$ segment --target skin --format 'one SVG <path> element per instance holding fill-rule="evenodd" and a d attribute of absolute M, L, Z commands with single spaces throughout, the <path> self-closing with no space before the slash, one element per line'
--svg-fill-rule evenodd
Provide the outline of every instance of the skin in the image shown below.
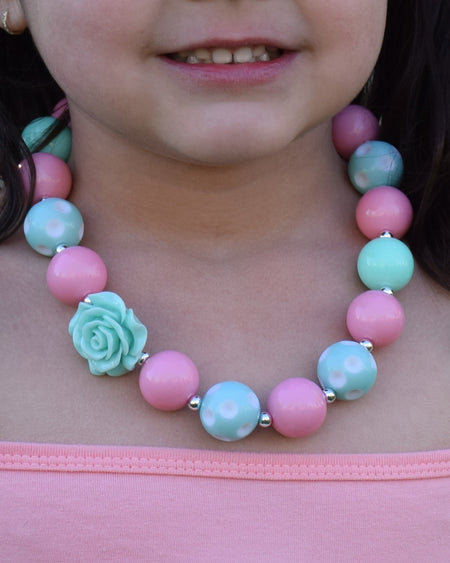
<path fill-rule="evenodd" d="M 75 182 L 71 198 L 85 217 L 86 235 L 83 244 L 98 251 L 109 268 L 108 288 L 122 296 L 149 329 L 149 353 L 173 348 L 190 354 L 201 372 L 201 393 L 218 381 L 235 378 L 250 385 L 262 400 L 281 379 L 299 376 L 314 378 L 316 361 L 322 350 L 334 341 L 346 339 L 345 314 L 349 302 L 363 290 L 355 275 L 356 256 L 365 241 L 355 228 L 353 214 L 359 196 L 349 187 L 343 164 L 334 151 L 330 135 L 330 118 L 353 99 L 370 75 L 382 42 L 387 3 L 356 0 L 152 1 L 138 1 L 130 11 L 123 0 L 41 2 L 0 0 L 0 9 L 11 8 L 10 25 L 29 27 L 47 65 L 68 96 L 73 127 L 72 168 Z M 14 272 L 18 285 L 0 279 L 5 318 L 14 319 L 0 347 L 5 366 L 1 377 L 7 398 L 0 414 L 3 439 L 17 440 L 150 445 L 231 449 L 204 434 L 195 415 L 184 412 L 170 414 L 154 411 L 140 398 L 135 375 L 115 379 L 90 377 L 85 362 L 75 354 L 65 330 L 72 311 L 54 300 L 45 286 L 46 259 L 33 254 L 18 234 L 1 249 L 6 271 Z M 442 366 L 450 361 L 446 335 L 450 331 L 449 298 L 420 272 L 400 296 L 410 321 L 399 342 L 376 353 L 380 376 L 372 393 L 360 401 L 332 406 L 323 430 L 304 440 L 284 440 L 272 431 L 260 432 L 243 442 L 233 444 L 232 449 L 281 451 L 342 452 L 419 450 L 444 448 L 448 423 Z M 222 37 L 238 41 L 255 35 L 283 40 L 298 54 L 288 71 L 270 84 L 221 88 L 181 82 L 167 68 L 159 56 Z M 26 342 L 26 354 L 14 355 L 18 342 Z"/>

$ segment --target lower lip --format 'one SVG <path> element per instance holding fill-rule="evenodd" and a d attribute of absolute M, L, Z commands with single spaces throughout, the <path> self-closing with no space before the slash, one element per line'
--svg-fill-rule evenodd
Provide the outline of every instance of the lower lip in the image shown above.
<path fill-rule="evenodd" d="M 263 62 L 228 64 L 216 64 L 200 63 L 194 64 L 184 63 L 165 57 L 160 58 L 173 71 L 179 74 L 184 80 L 188 80 L 193 83 L 215 86 L 223 86 L 234 87 L 256 85 L 273 82 L 277 79 L 290 67 L 297 56 L 299 52 L 285 52 L 278 58 L 271 61 Z"/>

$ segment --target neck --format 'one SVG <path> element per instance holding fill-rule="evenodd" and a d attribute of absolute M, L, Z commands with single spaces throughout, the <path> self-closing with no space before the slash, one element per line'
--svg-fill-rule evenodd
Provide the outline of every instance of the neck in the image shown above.
<path fill-rule="evenodd" d="M 201 252 L 227 253 L 245 245 L 249 246 L 275 240 L 299 229 L 309 230 L 319 223 L 329 228 L 341 209 L 349 209 L 348 197 L 354 197 L 350 190 L 342 189 L 338 186 L 347 182 L 341 161 L 333 149 L 329 125 L 321 126 L 306 134 L 305 139 L 294 140 L 285 150 L 265 158 L 242 164 L 216 167 L 185 163 L 134 147 L 125 146 L 121 139 L 104 139 L 99 131 L 78 135 L 75 123 L 72 163 L 75 187 L 72 198 L 90 224 L 89 231 L 127 233 L 139 239 L 154 239 L 166 243 Z M 80 137 L 84 143 L 77 142 Z"/>

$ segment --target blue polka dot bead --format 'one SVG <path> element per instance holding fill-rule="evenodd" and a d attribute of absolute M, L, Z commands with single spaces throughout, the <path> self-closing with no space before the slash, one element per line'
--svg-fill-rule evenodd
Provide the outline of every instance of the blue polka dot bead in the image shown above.
<path fill-rule="evenodd" d="M 356 190 L 363 194 L 373 188 L 379 186 L 386 185 L 395 187 L 399 185 L 403 172 L 403 163 L 402 158 L 398 150 L 393 146 L 388 143 L 380 141 L 368 141 L 357 148 L 349 160 L 348 171 L 349 178 Z"/>
<path fill-rule="evenodd" d="M 42 138 L 58 123 L 58 119 L 48 116 L 44 116 L 36 119 L 27 125 L 22 132 L 22 137 L 30 152 L 35 152 Z M 39 149 L 39 152 L 44 152 L 52 154 L 67 162 L 71 153 L 72 135 L 70 128 L 65 127 L 47 144 L 43 147 Z"/>
<path fill-rule="evenodd" d="M 259 401 L 255 393 L 248 387 L 242 383 L 231 381 L 227 381 L 215 385 L 209 389 L 203 398 L 200 409 L 200 421 L 207 432 L 217 439 L 228 442 L 242 439 L 250 434 L 258 424 L 261 411 Z"/>
<path fill-rule="evenodd" d="M 361 397 L 368 392 L 375 382 L 377 373 L 377 367 L 374 359 L 372 355 L 365 347 L 358 343 L 353 341 L 341 341 L 332 345 L 325 350 L 320 357 L 318 362 L 317 373 L 320 383 L 324 389 L 330 389 L 334 391 L 337 399 L 346 400 L 353 400 Z"/>
<path fill-rule="evenodd" d="M 82 238 L 84 230 L 84 224 L 81 214 L 75 206 L 66 200 L 58 198 L 51 198 L 43 200 L 31 207 L 24 221 L 24 232 L 27 241 L 32 248 L 39 253 L 48 256 L 52 256 L 56 253 L 57 247 L 63 245 L 70 246 L 74 246 L 78 245 Z"/>

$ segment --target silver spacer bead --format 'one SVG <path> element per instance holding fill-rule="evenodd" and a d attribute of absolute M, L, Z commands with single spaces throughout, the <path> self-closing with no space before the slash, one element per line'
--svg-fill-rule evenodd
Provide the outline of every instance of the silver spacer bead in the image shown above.
<path fill-rule="evenodd" d="M 260 427 L 265 428 L 269 428 L 272 424 L 272 418 L 269 412 L 261 412 L 258 423 Z"/>
<path fill-rule="evenodd" d="M 381 287 L 381 291 L 389 295 L 393 296 L 394 294 L 393 290 L 391 288 L 387 287 L 383 287 L 382 289 Z"/>
<path fill-rule="evenodd" d="M 150 355 L 148 353 L 144 352 L 143 351 L 141 358 L 138 360 L 137 365 L 142 366 L 143 366 L 146 361 L 150 358 Z"/>
<path fill-rule="evenodd" d="M 331 403 L 335 402 L 336 398 L 336 394 L 334 391 L 334 390 L 326 388 L 327 389 L 323 389 L 327 402 L 327 403 L 331 404 Z"/>
<path fill-rule="evenodd" d="M 391 232 L 387 231 L 383 231 L 380 235 L 380 238 L 393 238 L 393 236 Z"/>
<path fill-rule="evenodd" d="M 90 298 L 89 297 L 85 297 L 83 301 L 85 303 L 89 305 L 93 303 L 92 302 Z"/>
<path fill-rule="evenodd" d="M 56 249 L 56 253 L 58 254 L 67 249 L 68 247 L 68 245 L 64 244 L 59 244 Z"/>
<path fill-rule="evenodd" d="M 370 352 L 372 352 L 374 348 L 373 344 L 370 340 L 366 339 L 364 339 L 359 342 L 359 343 Z"/>
<path fill-rule="evenodd" d="M 198 411 L 200 409 L 202 401 L 201 397 L 198 395 L 192 396 L 187 405 L 190 409 L 194 411 Z"/>

